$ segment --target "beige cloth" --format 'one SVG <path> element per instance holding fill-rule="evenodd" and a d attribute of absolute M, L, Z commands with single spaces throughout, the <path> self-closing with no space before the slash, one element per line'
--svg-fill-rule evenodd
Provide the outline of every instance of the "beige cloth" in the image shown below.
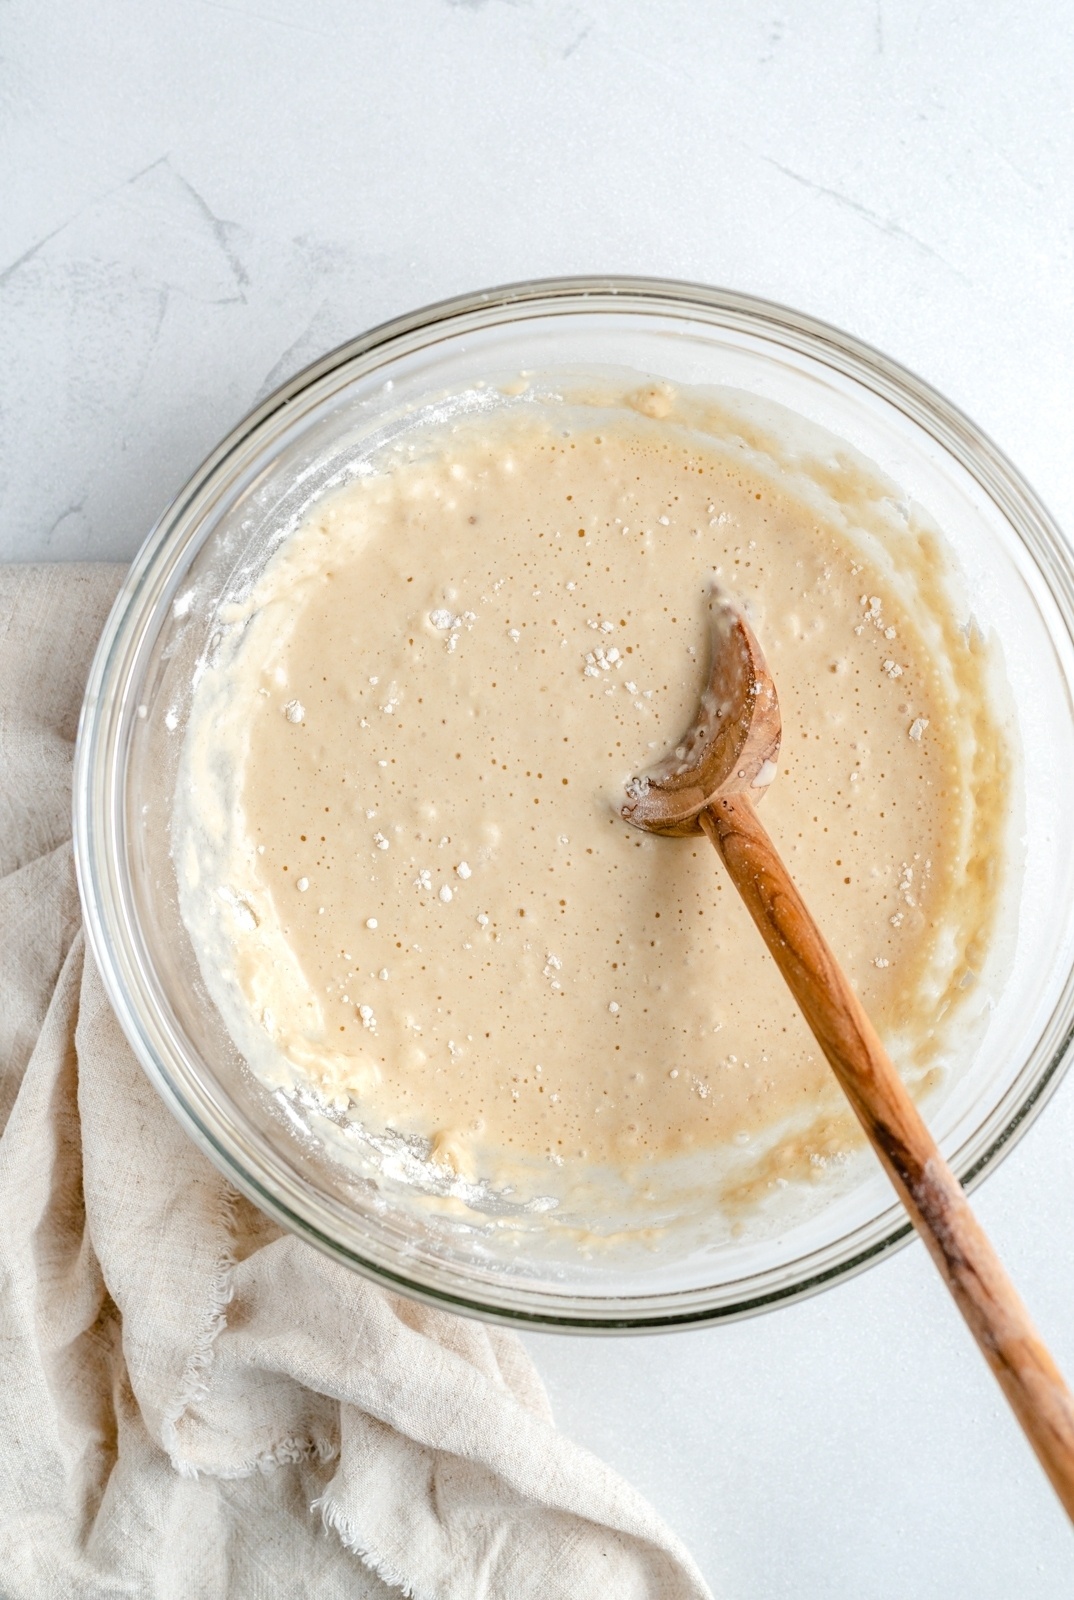
<path fill-rule="evenodd" d="M 555 1432 L 540 1380 L 515 1336 L 392 1297 L 284 1234 L 243 1199 L 187 1139 L 142 1073 L 118 1028 L 83 940 L 69 834 L 71 760 L 81 694 L 93 647 L 122 574 L 117 567 L 0 568 L 0 1591 L 6 1600 L 160 1600 L 414 1596 L 456 1600 L 701 1600 L 709 1592 L 686 1552 L 645 1501 L 603 1464 Z"/>

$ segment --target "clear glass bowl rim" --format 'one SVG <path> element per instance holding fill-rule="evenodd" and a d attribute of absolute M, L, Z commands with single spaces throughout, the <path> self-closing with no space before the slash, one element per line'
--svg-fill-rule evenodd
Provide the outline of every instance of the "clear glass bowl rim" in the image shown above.
<path fill-rule="evenodd" d="M 735 1320 L 817 1293 L 906 1244 L 914 1231 L 895 1203 L 842 1255 L 834 1244 L 824 1265 L 796 1279 L 712 1305 L 703 1289 L 615 1299 L 595 1310 L 592 1297 L 547 1297 L 513 1293 L 514 1305 L 417 1280 L 346 1245 L 283 1194 L 278 1171 L 236 1148 L 230 1129 L 180 1080 L 163 1044 L 167 1032 L 152 1024 L 129 929 L 118 847 L 123 801 L 118 684 L 155 612 L 152 602 L 172 569 L 174 536 L 211 484 L 221 485 L 230 463 L 300 395 L 344 366 L 370 371 L 414 336 L 511 321 L 514 314 L 640 311 L 750 333 L 807 357 L 868 388 L 930 435 L 984 490 L 1024 543 L 1069 635 L 1074 641 L 1074 560 L 1058 525 L 1014 465 L 970 419 L 923 380 L 870 345 L 814 317 L 745 293 L 690 282 L 627 276 L 578 276 L 514 283 L 449 298 L 386 321 L 338 347 L 293 376 L 244 417 L 210 454 L 151 529 L 114 602 L 89 673 L 77 738 L 73 800 L 74 847 L 88 941 L 121 1027 L 150 1080 L 191 1137 L 235 1186 L 292 1233 L 390 1290 L 487 1321 L 580 1333 L 641 1332 Z M 1060 1082 L 1074 1037 L 1074 976 L 1071 971 L 1041 1038 L 1009 1090 L 972 1139 L 950 1159 L 965 1188 L 974 1188 L 1030 1126 Z"/>

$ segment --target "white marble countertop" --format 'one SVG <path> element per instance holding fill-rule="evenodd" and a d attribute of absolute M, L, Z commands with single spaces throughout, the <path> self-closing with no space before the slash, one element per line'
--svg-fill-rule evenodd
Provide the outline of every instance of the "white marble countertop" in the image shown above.
<path fill-rule="evenodd" d="M 766 295 L 829 319 L 892 353 L 967 409 L 1017 461 L 1067 528 L 1074 530 L 1074 26 L 1054 0 L 721 0 L 249 0 L 10 1 L 4 6 L 0 183 L 0 559 L 126 557 L 209 448 L 263 393 L 319 353 L 386 316 L 464 289 L 551 273 L 624 271 L 703 280 Z M 718 1594 L 762 1600 L 819 1595 L 869 1600 L 1065 1600 L 1074 1585 L 1072 1533 L 917 1245 L 866 1275 L 799 1306 L 731 1327 L 620 1341 L 528 1336 L 564 1429 L 614 1463 L 650 1496 L 691 1546 Z M 1074 1079 L 979 1194 L 978 1206 L 1061 1363 L 1074 1374 Z"/>

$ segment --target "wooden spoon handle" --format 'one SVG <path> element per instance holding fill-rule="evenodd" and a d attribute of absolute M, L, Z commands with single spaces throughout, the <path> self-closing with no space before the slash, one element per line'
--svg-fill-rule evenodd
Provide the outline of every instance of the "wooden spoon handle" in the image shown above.
<path fill-rule="evenodd" d="M 1069 1516 L 1074 1520 L 1074 1400 L 951 1170 L 945 1162 L 863 1008 L 802 899 L 748 797 L 735 795 L 713 800 L 698 818 L 724 863 L 869 1138 L 877 1152 Z"/>

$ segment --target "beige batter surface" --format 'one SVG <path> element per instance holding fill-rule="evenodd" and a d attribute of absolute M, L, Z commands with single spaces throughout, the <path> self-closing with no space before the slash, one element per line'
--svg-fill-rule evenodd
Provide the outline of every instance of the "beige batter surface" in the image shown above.
<path fill-rule="evenodd" d="M 571 1177 L 605 1167 L 634 1184 L 683 1154 L 733 1152 L 742 1182 L 822 1167 L 844 1149 L 849 1129 L 825 1064 L 707 841 L 644 836 L 619 819 L 624 781 L 663 754 L 689 722 L 707 672 L 706 598 L 714 579 L 746 603 L 779 689 L 784 727 L 780 773 L 764 800 L 765 822 L 908 1079 L 933 1083 L 943 1069 L 946 1023 L 984 958 L 994 911 L 1008 773 L 989 705 L 981 640 L 958 626 L 942 583 L 942 546 L 923 518 L 853 452 L 813 455 L 721 404 L 659 385 L 560 407 L 518 401 L 418 440 L 376 471 L 321 500 L 270 563 L 251 598 L 225 614 L 232 633 L 198 688 L 186 744 L 178 833 L 184 916 L 251 1065 L 271 1084 L 309 1086 L 374 1129 L 421 1136 L 438 1165 L 521 1192 L 567 1193 Z"/>

